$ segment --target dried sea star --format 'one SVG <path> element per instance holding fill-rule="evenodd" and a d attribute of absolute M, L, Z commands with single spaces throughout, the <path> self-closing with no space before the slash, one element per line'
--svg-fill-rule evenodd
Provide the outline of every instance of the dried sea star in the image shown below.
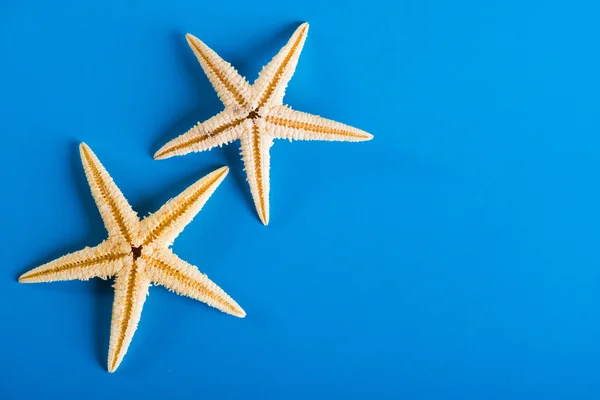
<path fill-rule="evenodd" d="M 224 312 L 239 317 L 245 317 L 243 309 L 221 289 L 195 267 L 177 257 L 169 248 L 175 239 L 200 210 L 228 173 L 228 167 L 222 167 L 199 180 L 175 198 L 170 200 L 154 214 L 140 220 L 91 149 L 86 144 L 81 144 L 80 153 L 87 178 L 93 195 L 109 235 L 108 239 L 95 247 L 81 250 L 67 255 L 27 272 L 19 278 L 19 282 L 30 283 L 72 280 L 87 280 L 94 277 L 106 279 L 115 275 L 115 293 L 113 305 L 108 360 L 108 372 L 114 372 L 126 353 L 141 316 L 142 308 L 151 283 L 162 285 L 170 290 L 203 302 Z"/>
<path fill-rule="evenodd" d="M 215 52 L 194 36 L 188 34 L 186 39 L 225 106 L 225 110 L 164 145 L 155 155 L 155 159 L 163 159 L 178 155 L 209 150 L 216 146 L 221 146 L 239 139 L 241 143 L 241 151 L 251 192 L 260 220 L 267 226 L 269 219 L 269 151 L 274 139 L 340 141 L 358 142 L 372 139 L 372 135 L 361 130 L 317 116 L 293 110 L 282 103 L 286 87 L 294 72 L 307 35 L 308 24 L 304 23 L 296 31 L 285 46 L 280 51 L 262 70 L 252 86 L 228 63 L 218 56 Z"/>

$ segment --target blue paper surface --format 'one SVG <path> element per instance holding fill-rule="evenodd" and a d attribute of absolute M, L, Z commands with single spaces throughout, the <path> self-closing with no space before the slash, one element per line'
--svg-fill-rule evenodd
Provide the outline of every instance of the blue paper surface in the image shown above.
<path fill-rule="evenodd" d="M 598 49 L 600 6 L 593 1 L 322 1 L 283 2 L 115 1 L 7 1 L 0 3 L 1 248 L 0 398 L 118 399 L 123 398 L 282 399 L 330 398 L 407 399 L 598 399 L 600 395 L 600 178 L 600 90 Z M 152 287 L 137 331 L 125 359 L 114 375 L 106 372 L 112 297 L 111 281 L 98 280 L 28 285 L 17 284 L 19 274 L 71 251 L 97 244 L 107 236 L 85 180 L 76 146 L 83 140 L 93 149 L 137 212 L 146 216 L 209 171 L 226 164 L 232 169 L 228 177 L 174 244 L 174 252 L 206 273 L 245 309 L 248 317 L 239 320 L 159 287 Z M 204 41 L 251 81 L 304 20 L 310 23 L 308 38 L 284 100 L 294 108 L 349 124 L 374 134 L 374 140 L 364 143 L 276 142 L 271 151 L 271 223 L 262 227 L 252 204 L 237 145 L 155 162 L 151 155 L 165 143 L 223 108 L 184 38 L 188 31 Z"/>

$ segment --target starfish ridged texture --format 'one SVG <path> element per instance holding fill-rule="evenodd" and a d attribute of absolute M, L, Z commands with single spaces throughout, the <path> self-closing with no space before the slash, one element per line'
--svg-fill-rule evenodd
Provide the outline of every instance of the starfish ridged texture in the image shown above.
<path fill-rule="evenodd" d="M 67 255 L 27 272 L 19 278 L 19 282 L 28 283 L 74 280 L 87 280 L 94 277 L 105 279 L 115 276 L 112 316 L 108 360 L 108 372 L 114 372 L 124 357 L 138 324 L 149 287 L 152 283 L 162 285 L 170 290 L 203 302 L 224 312 L 239 317 L 244 317 L 245 313 L 239 305 L 195 267 L 177 257 L 169 248 L 175 239 L 200 210 L 228 173 L 228 167 L 222 167 L 199 180 L 154 213 L 140 220 L 103 166 L 88 146 L 81 143 L 80 153 L 89 185 L 109 235 L 108 239 L 95 247 L 87 248 Z"/>
<path fill-rule="evenodd" d="M 224 111 L 202 123 L 199 123 L 187 132 L 164 145 L 155 155 L 155 159 L 163 159 L 178 155 L 208 150 L 237 140 L 241 140 L 241 151 L 251 192 L 260 220 L 267 226 L 269 219 L 269 150 L 275 139 L 339 141 L 359 142 L 372 139 L 372 135 L 361 130 L 317 116 L 293 110 L 282 103 L 287 85 L 294 72 L 307 35 L 308 24 L 304 23 L 295 32 L 288 42 L 272 60 L 263 68 L 255 82 L 251 85 L 229 64 L 201 41 L 189 34 L 185 37 L 224 105 Z"/>

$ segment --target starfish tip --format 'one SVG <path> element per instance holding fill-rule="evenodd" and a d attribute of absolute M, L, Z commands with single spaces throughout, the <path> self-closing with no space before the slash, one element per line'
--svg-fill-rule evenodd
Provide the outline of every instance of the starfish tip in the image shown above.
<path fill-rule="evenodd" d="M 110 373 L 114 373 L 120 365 L 121 361 L 115 358 L 113 358 L 112 361 L 109 361 L 107 367 L 107 371 Z"/>
<path fill-rule="evenodd" d="M 186 34 L 186 39 L 189 44 L 193 43 L 192 42 L 192 41 L 196 41 L 200 40 L 198 39 L 193 35 L 189 33 Z"/>
<path fill-rule="evenodd" d="M 153 156 L 153 158 L 156 160 L 162 160 L 167 158 L 169 157 L 165 156 L 164 152 L 160 148 Z"/>
<path fill-rule="evenodd" d="M 300 36 L 306 37 L 307 34 L 309 29 L 309 25 L 308 22 L 303 22 L 295 31 L 300 33 Z"/>
<path fill-rule="evenodd" d="M 218 182 L 222 182 L 228 174 L 229 172 L 229 167 L 225 166 L 222 167 L 217 169 L 214 172 L 214 174 L 219 176 Z"/>

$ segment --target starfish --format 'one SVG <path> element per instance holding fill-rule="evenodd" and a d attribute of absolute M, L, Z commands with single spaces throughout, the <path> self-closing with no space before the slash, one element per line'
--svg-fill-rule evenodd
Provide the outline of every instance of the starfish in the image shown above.
<path fill-rule="evenodd" d="M 80 154 L 89 185 L 109 235 L 108 239 L 97 246 L 73 252 L 23 274 L 18 281 L 22 283 L 30 283 L 75 280 L 87 280 L 94 277 L 105 279 L 115 276 L 112 316 L 107 370 L 114 373 L 126 353 L 139 321 L 149 286 L 153 283 L 164 286 L 170 290 L 203 302 L 224 312 L 239 317 L 244 317 L 245 313 L 239 305 L 195 267 L 177 257 L 169 248 L 175 239 L 200 210 L 228 173 L 228 167 L 223 167 L 207 175 L 189 187 L 175 198 L 170 200 L 155 213 L 140 220 L 101 163 L 88 146 L 82 143 L 80 147 Z"/>
<path fill-rule="evenodd" d="M 169 142 L 156 152 L 154 159 L 164 159 L 178 155 L 209 150 L 217 146 L 221 146 L 237 140 L 241 141 L 241 152 L 251 192 L 258 215 L 263 224 L 267 226 L 269 219 L 269 171 L 270 159 L 269 150 L 275 139 L 336 141 L 358 142 L 372 139 L 372 135 L 361 130 L 317 116 L 293 110 L 282 103 L 287 85 L 294 72 L 308 32 L 308 24 L 304 23 L 297 29 L 288 42 L 270 62 L 263 68 L 255 82 L 251 85 L 229 64 L 201 41 L 190 34 L 185 35 L 189 44 L 225 107 L 224 111 L 192 128 L 187 132 Z"/>

